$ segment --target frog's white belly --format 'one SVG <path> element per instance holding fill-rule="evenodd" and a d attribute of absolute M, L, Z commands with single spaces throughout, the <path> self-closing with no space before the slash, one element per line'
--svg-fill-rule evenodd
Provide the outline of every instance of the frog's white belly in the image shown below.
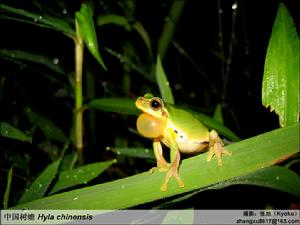
<path fill-rule="evenodd" d="M 208 145 L 208 142 L 209 138 L 200 139 L 192 140 L 188 138 L 187 137 L 183 132 L 177 129 L 173 128 L 172 129 L 175 134 L 175 139 L 178 146 L 180 152 L 188 154 L 194 154 L 199 153 L 205 151 Z M 167 138 L 163 137 L 161 141 L 167 146 L 170 147 L 171 144 L 169 142 Z"/>
<path fill-rule="evenodd" d="M 202 143 L 192 142 L 177 142 L 179 147 L 180 152 L 189 154 L 190 153 L 194 154 L 197 153 L 202 152 L 207 149 L 208 143 L 206 142 Z"/>

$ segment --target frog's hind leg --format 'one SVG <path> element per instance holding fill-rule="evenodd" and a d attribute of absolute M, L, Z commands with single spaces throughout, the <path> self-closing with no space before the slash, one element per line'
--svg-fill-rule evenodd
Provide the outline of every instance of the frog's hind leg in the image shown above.
<path fill-rule="evenodd" d="M 184 183 L 179 174 L 180 155 L 180 153 L 178 149 L 178 147 L 176 151 L 175 150 L 175 155 L 173 159 L 174 161 L 172 162 L 170 167 L 166 175 L 165 180 L 162 186 L 161 187 L 161 191 L 165 191 L 167 190 L 167 186 L 169 181 L 171 177 L 174 177 L 176 180 L 179 186 L 180 187 L 184 187 Z M 172 152 L 172 149 L 171 150 Z"/>
<path fill-rule="evenodd" d="M 166 175 L 165 180 L 161 188 L 162 191 L 166 191 L 168 183 L 171 177 L 174 177 L 180 187 L 184 187 L 184 183 L 179 174 L 180 156 L 180 154 L 178 146 L 175 140 L 176 135 L 172 129 L 169 129 L 167 134 L 165 135 L 168 135 L 168 139 L 170 142 L 170 158 L 171 164 L 168 170 Z"/>
<path fill-rule="evenodd" d="M 218 134 L 215 130 L 212 130 L 210 133 L 209 147 L 209 151 L 207 161 L 210 161 L 214 155 L 216 155 L 219 167 L 220 166 L 222 166 L 222 154 L 231 155 L 233 154 L 225 149 L 224 150 L 224 145 Z"/>

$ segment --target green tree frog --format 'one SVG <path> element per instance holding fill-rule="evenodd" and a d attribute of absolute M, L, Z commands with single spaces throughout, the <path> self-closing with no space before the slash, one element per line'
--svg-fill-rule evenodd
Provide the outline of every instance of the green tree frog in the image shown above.
<path fill-rule="evenodd" d="M 222 165 L 222 154 L 232 155 L 232 154 L 223 148 L 224 145 L 217 132 L 213 130 L 209 132 L 206 126 L 193 116 L 190 112 L 177 108 L 170 104 L 164 103 L 162 99 L 153 95 L 148 93 L 141 97 L 137 98 L 135 104 L 138 109 L 142 111 L 138 118 L 136 123 L 138 132 L 145 137 L 153 139 L 153 147 L 157 165 L 160 172 L 167 172 L 166 175 L 165 180 L 161 187 L 161 191 L 166 191 L 168 183 L 171 177 L 173 177 L 177 180 L 179 187 L 184 187 L 184 183 L 179 174 L 180 153 L 191 153 L 193 154 L 202 152 L 208 149 L 209 150 L 207 161 L 210 161 L 214 155 L 216 155 L 219 167 Z M 169 148 L 170 148 L 170 164 L 164 159 L 161 142 Z M 154 167 L 149 171 L 153 172 Z"/>

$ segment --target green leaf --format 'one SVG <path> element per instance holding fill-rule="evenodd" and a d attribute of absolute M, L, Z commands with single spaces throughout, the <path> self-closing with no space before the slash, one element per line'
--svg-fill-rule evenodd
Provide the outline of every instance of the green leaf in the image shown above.
<path fill-rule="evenodd" d="M 1 136 L 3 136 L 9 138 L 14 139 L 25 142 L 32 142 L 32 137 L 27 136 L 25 133 L 9 124 L 10 123 L 4 122 L 0 122 L 0 132 Z"/>
<path fill-rule="evenodd" d="M 67 141 L 67 138 L 62 130 L 53 123 L 52 121 L 45 117 L 29 109 L 28 109 L 26 113 L 26 114 L 31 122 L 32 123 L 38 126 L 46 136 L 47 137 L 50 139 L 63 143 Z"/>
<path fill-rule="evenodd" d="M 127 18 L 123 16 L 121 16 L 114 14 L 108 14 L 106 15 L 102 15 L 97 17 L 97 25 L 100 26 L 106 25 L 109 24 L 114 24 L 123 27 L 125 30 L 130 31 L 132 30 L 131 26 Z"/>
<path fill-rule="evenodd" d="M 106 66 L 105 65 L 99 52 L 96 33 L 93 18 L 93 14 L 92 10 L 90 6 L 84 3 L 82 3 L 80 11 L 77 11 L 75 15 L 76 17 L 76 22 L 78 26 L 79 32 L 85 43 L 90 52 L 104 69 L 107 70 Z"/>
<path fill-rule="evenodd" d="M 62 171 L 66 170 L 70 170 L 74 168 L 76 163 L 77 161 L 78 163 L 78 156 L 77 152 L 74 151 L 68 154 L 64 154 L 64 156 L 61 162 L 60 169 Z"/>
<path fill-rule="evenodd" d="M 134 100 L 133 99 L 119 98 L 102 98 L 100 99 L 95 99 L 88 103 L 87 105 L 88 107 L 97 109 L 110 112 L 114 112 L 123 114 L 132 115 L 137 115 L 140 113 L 139 112 L 135 106 Z"/>
<path fill-rule="evenodd" d="M 97 25 L 100 26 L 111 24 L 117 25 L 122 27 L 127 31 L 132 31 L 132 29 L 136 30 L 143 40 L 146 46 L 150 56 L 152 57 L 152 52 L 151 41 L 149 36 L 147 32 L 143 26 L 139 21 L 137 21 L 131 25 L 130 21 L 126 18 L 126 17 L 114 14 L 106 14 L 108 15 L 104 15 L 98 16 L 97 21 Z"/>
<path fill-rule="evenodd" d="M 52 29 L 63 32 L 64 33 L 68 36 L 73 37 L 75 37 L 75 33 L 73 28 L 63 19 L 60 19 L 46 15 L 42 15 L 34 13 L 21 9 L 14 8 L 3 4 L 0 4 L 0 17 L 11 20 L 15 20 L 21 22 L 29 23 L 34 25 Z M 13 14 L 10 17 L 9 14 Z M 20 18 L 19 18 L 15 16 L 20 16 Z"/>
<path fill-rule="evenodd" d="M 287 168 L 278 166 L 274 166 L 272 167 L 264 168 L 248 175 L 240 177 L 237 177 L 222 183 L 221 188 L 227 186 L 237 184 L 241 184 L 254 185 L 271 188 L 277 190 L 281 191 L 300 197 L 300 177 L 294 172 Z M 217 184 L 216 187 L 220 188 Z"/>
<path fill-rule="evenodd" d="M 210 186 L 238 176 L 243 176 L 273 165 L 286 159 L 299 152 L 299 123 L 285 128 L 280 128 L 242 141 L 225 147 L 234 154 L 230 157 L 223 157 L 223 166 L 217 166 L 216 160 L 209 162 L 206 161 L 207 153 L 186 159 L 182 161 L 179 171 L 181 176 L 185 183 L 185 188 L 179 188 L 175 179 L 171 179 L 166 192 L 160 191 L 160 187 L 165 179 L 165 173 L 160 173 L 156 170 L 152 175 L 148 172 L 113 181 L 54 195 L 13 207 L 16 209 L 26 208 L 31 209 L 122 209 L 187 192 Z"/>
<path fill-rule="evenodd" d="M 156 69 L 156 76 L 157 84 L 158 84 L 161 96 L 164 101 L 171 104 L 174 104 L 174 100 L 171 88 L 170 87 L 169 82 L 163 68 L 161 60 L 159 54 L 157 58 Z"/>
<path fill-rule="evenodd" d="M 299 115 L 300 95 L 299 91 L 300 87 L 299 85 L 300 63 L 300 49 L 299 38 L 292 18 L 284 4 L 280 3 L 276 18 L 273 26 L 268 48 L 265 62 L 263 83 L 262 90 L 262 102 L 265 107 L 270 107 L 271 111 L 275 110 L 279 117 L 281 127 L 290 125 L 299 121 Z"/>
<path fill-rule="evenodd" d="M 10 190 L 11 190 L 12 174 L 13 170 L 13 166 L 12 166 L 9 171 L 8 173 L 7 180 L 6 189 L 4 194 L 3 203 L 3 208 L 6 209 L 7 209 L 8 205 Z"/>
<path fill-rule="evenodd" d="M 53 70 L 53 71 L 58 73 L 64 75 L 65 73 L 62 66 L 59 64 L 55 64 L 53 60 L 43 55 L 35 54 L 18 50 L 16 50 L 0 49 L 0 55 L 4 58 L 12 59 L 14 60 L 16 59 L 21 60 L 28 61 L 44 65 Z"/>
<path fill-rule="evenodd" d="M 218 103 L 215 109 L 213 117 L 214 119 L 222 124 L 224 124 L 222 112 L 222 106 L 219 102 L 219 105 Z"/>
<path fill-rule="evenodd" d="M 186 200 L 201 192 L 208 190 L 221 189 L 233 185 L 252 185 L 269 188 L 288 193 L 300 198 L 300 189 L 298 188 L 300 185 L 300 177 L 294 172 L 284 167 L 278 166 L 271 166 L 254 172 L 243 176 L 233 178 L 214 185 L 203 188 L 197 191 L 192 192 L 174 199 L 159 206 L 159 208 L 169 208 L 173 205 Z"/>
<path fill-rule="evenodd" d="M 138 21 L 137 21 L 132 25 L 135 30 L 136 30 L 143 40 L 145 45 L 146 45 L 148 51 L 151 58 L 152 58 L 152 53 L 151 40 L 148 33 L 142 24 Z"/>
<path fill-rule="evenodd" d="M 22 196 L 19 201 L 19 204 L 35 200 L 43 197 L 48 188 L 52 181 L 55 177 L 61 160 L 59 159 L 50 165 L 35 179 L 29 188 L 30 189 L 26 189 L 26 190 Z"/>
<path fill-rule="evenodd" d="M 164 26 L 160 37 L 158 43 L 158 54 L 160 55 L 161 59 L 164 59 L 164 57 L 169 45 L 173 38 L 173 35 L 175 31 L 177 24 L 178 20 L 179 20 L 185 5 L 186 1 L 184 0 L 182 1 L 173 1 L 169 13 L 168 17 L 166 18 Z"/>
<path fill-rule="evenodd" d="M 151 159 L 155 159 L 153 150 L 151 149 L 142 148 L 134 147 L 128 148 L 130 147 L 107 147 L 107 149 L 105 150 L 111 151 L 118 155 L 123 155 L 131 157 L 142 158 Z"/>
<path fill-rule="evenodd" d="M 110 160 L 110 161 L 94 163 L 79 167 L 79 168 L 74 169 L 61 172 L 58 177 L 58 181 L 57 181 L 52 189 L 49 194 L 52 194 L 61 190 L 72 187 L 73 186 L 81 184 L 86 184 L 93 179 L 100 175 L 100 174 L 114 163 L 117 161 L 115 160 Z"/>
<path fill-rule="evenodd" d="M 129 58 L 125 55 L 122 55 L 122 54 L 115 51 L 109 48 L 105 48 L 107 47 L 103 48 L 111 55 L 118 59 L 121 62 L 127 65 L 134 70 L 139 73 L 146 79 L 152 82 L 154 82 L 154 81 L 149 72 L 146 71 L 143 67 L 136 64 L 133 60 Z"/>

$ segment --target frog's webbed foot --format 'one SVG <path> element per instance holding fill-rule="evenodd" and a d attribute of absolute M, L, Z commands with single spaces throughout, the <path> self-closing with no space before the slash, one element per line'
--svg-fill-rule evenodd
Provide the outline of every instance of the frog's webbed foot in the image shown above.
<path fill-rule="evenodd" d="M 156 167 L 152 167 L 149 171 L 151 173 L 153 173 L 156 168 L 157 170 L 158 168 L 159 172 L 164 172 L 168 171 L 170 167 L 170 163 L 168 163 L 164 160 L 162 161 L 157 162 L 157 166 Z"/>
<path fill-rule="evenodd" d="M 165 191 L 167 190 L 167 186 L 171 177 L 173 177 L 175 178 L 177 182 L 180 187 L 184 187 L 184 183 L 179 174 L 178 170 L 178 166 L 174 163 L 170 164 L 170 163 L 165 162 L 163 163 L 157 163 L 157 165 L 156 167 L 152 167 L 149 171 L 151 173 L 153 173 L 157 168 L 159 171 L 160 172 L 167 172 L 164 183 L 163 184 L 160 189 L 162 190 L 160 191 Z"/>
<path fill-rule="evenodd" d="M 225 149 L 224 150 L 224 145 L 218 134 L 215 130 L 212 130 L 210 133 L 209 147 L 209 151 L 207 159 L 207 161 L 210 161 L 214 155 L 216 155 L 219 167 L 220 166 L 222 166 L 222 154 L 228 155 L 232 155 L 233 154 Z"/>
<path fill-rule="evenodd" d="M 154 139 L 153 145 L 155 157 L 157 162 L 157 166 L 149 170 L 152 174 L 157 167 L 160 173 L 161 172 L 167 172 L 164 183 L 163 184 L 160 189 L 163 191 L 167 191 L 167 186 L 171 177 L 174 177 L 178 183 L 179 187 L 184 187 L 184 184 L 182 179 L 180 178 L 178 170 L 180 161 L 180 153 L 176 144 L 171 145 L 171 154 L 170 152 L 171 158 L 171 163 L 168 163 L 164 158 L 162 152 L 162 147 L 159 139 Z"/>
<path fill-rule="evenodd" d="M 176 180 L 179 186 L 180 187 L 184 187 L 184 183 L 179 174 L 178 169 L 178 165 L 177 165 L 173 163 L 172 164 L 169 169 L 166 175 L 165 180 L 163 184 L 160 189 L 162 190 L 160 191 L 165 191 L 167 190 L 167 186 L 169 181 L 171 177 L 174 177 Z"/>

